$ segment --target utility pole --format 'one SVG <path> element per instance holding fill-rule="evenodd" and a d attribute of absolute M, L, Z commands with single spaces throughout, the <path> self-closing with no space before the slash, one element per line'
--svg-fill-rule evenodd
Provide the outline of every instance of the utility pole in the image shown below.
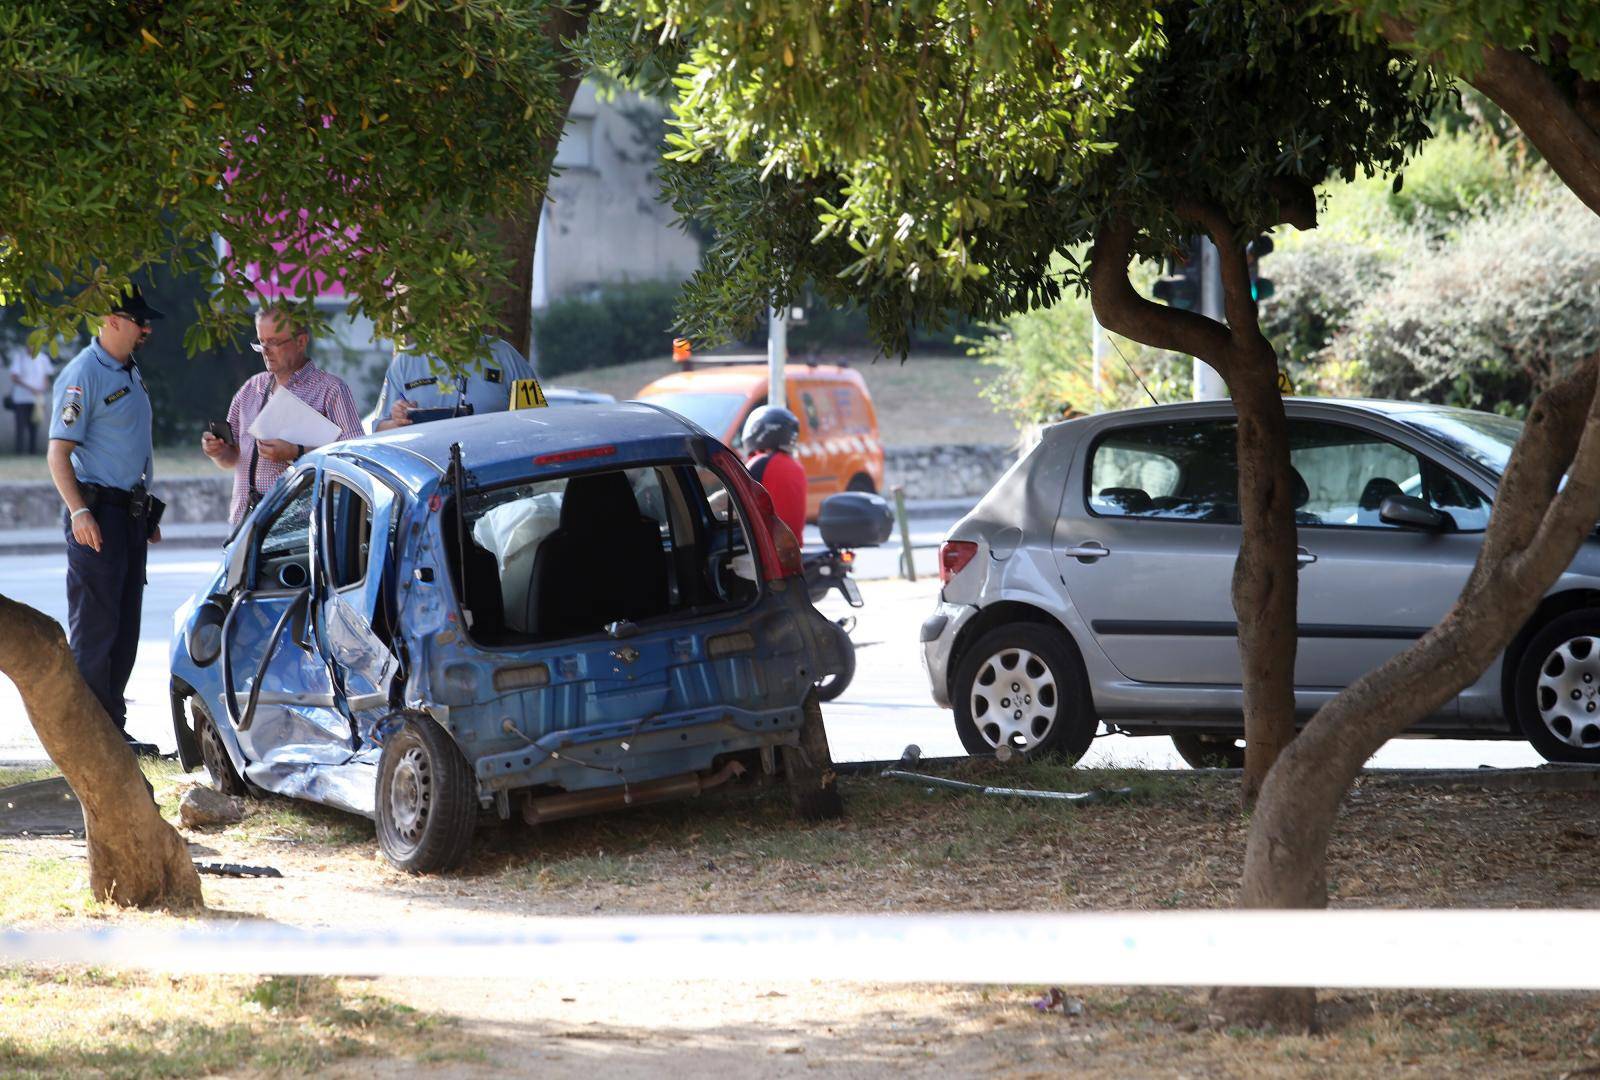
<path fill-rule="evenodd" d="M 787 311 L 769 308 L 769 330 L 768 353 L 769 381 L 768 404 L 787 408 L 785 377 Z"/>
<path fill-rule="evenodd" d="M 1200 255 L 1200 313 L 1218 322 L 1225 322 L 1219 253 L 1209 238 L 1202 236 L 1199 241 Z M 1229 396 L 1226 384 L 1217 371 L 1196 357 L 1193 362 L 1193 400 L 1222 400 Z"/>
<path fill-rule="evenodd" d="M 1092 335 L 1092 363 L 1091 380 L 1094 397 L 1091 411 L 1097 413 L 1101 411 L 1103 384 L 1103 361 L 1108 351 L 1109 341 L 1105 330 L 1091 311 Z"/>

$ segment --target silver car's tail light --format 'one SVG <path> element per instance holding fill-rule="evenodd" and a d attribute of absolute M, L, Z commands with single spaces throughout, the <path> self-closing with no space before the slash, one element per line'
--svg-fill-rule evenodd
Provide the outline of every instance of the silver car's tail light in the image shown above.
<path fill-rule="evenodd" d="M 965 541 L 946 541 L 941 544 L 939 551 L 939 566 L 941 583 L 946 584 L 970 562 L 977 553 L 978 546 L 975 542 Z"/>

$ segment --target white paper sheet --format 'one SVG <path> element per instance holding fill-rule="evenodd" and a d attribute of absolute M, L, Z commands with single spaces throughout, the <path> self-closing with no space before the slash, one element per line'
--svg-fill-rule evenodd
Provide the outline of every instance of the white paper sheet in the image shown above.
<path fill-rule="evenodd" d="M 282 386 L 271 394 L 265 405 L 247 429 L 249 434 L 257 439 L 277 439 L 311 448 L 315 448 L 338 439 L 341 434 L 339 427 Z"/>

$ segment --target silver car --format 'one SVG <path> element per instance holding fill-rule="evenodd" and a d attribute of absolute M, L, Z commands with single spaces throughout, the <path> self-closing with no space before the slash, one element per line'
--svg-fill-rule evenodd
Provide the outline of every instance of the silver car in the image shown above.
<path fill-rule="evenodd" d="M 1227 401 L 1151 407 L 1056 424 L 950 532 L 939 553 L 943 586 L 936 612 L 921 626 L 924 658 L 936 702 L 954 710 L 957 732 L 968 752 L 1083 753 L 1101 726 L 1131 735 L 1169 735 L 1190 764 L 1238 764 L 1242 759 L 1242 679 L 1230 582 L 1240 538 L 1233 407 Z M 1300 548 L 1296 706 L 1303 720 L 1345 686 L 1408 646 L 1441 618 L 1459 595 L 1478 554 L 1495 491 L 1522 423 L 1500 416 L 1417 403 L 1288 399 Z M 1471 686 L 1409 731 L 1416 736 L 1527 740 L 1549 761 L 1600 761 L 1600 541 L 1590 539 L 1501 657 Z"/>

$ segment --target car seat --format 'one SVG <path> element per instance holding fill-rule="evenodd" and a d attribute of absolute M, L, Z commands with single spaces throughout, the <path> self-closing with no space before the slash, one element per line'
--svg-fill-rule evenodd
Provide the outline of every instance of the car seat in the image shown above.
<path fill-rule="evenodd" d="M 1362 510 L 1375 511 L 1380 510 L 1383 499 L 1389 496 L 1403 494 L 1403 490 L 1397 482 L 1386 477 L 1374 477 L 1367 482 L 1359 498 L 1358 508 Z"/>
<path fill-rule="evenodd" d="M 666 612 L 668 600 L 668 572 L 658 523 L 642 515 L 625 473 L 615 471 L 575 477 L 568 482 L 562 500 L 560 524 L 539 546 L 530 577 L 525 624 L 529 632 L 544 640 L 595 633 L 614 620 L 636 621 Z"/>
<path fill-rule="evenodd" d="M 1149 512 L 1152 508 L 1152 500 L 1148 493 L 1141 488 L 1129 487 L 1106 487 L 1099 492 L 1098 498 L 1118 508 L 1125 514 L 1137 514 Z"/>

